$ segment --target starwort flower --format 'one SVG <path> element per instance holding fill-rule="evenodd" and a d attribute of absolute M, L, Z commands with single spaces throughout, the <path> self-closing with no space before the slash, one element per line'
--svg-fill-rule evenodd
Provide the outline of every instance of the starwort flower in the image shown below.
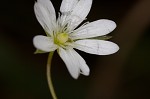
<path fill-rule="evenodd" d="M 88 76 L 90 71 L 85 61 L 74 49 L 77 49 L 83 51 L 87 53 L 99 55 L 107 55 L 112 54 L 118 51 L 119 49 L 118 45 L 114 43 L 109 41 L 103 40 L 93 39 L 96 37 L 102 36 L 106 35 L 111 32 L 116 28 L 116 26 L 115 22 L 106 19 L 102 19 L 92 22 L 86 23 L 82 25 L 80 25 L 86 18 L 91 8 L 92 2 L 92 0 L 63 0 L 60 8 L 60 12 L 57 19 L 56 16 L 55 11 L 53 6 L 50 0 L 37 0 L 37 2 L 35 2 L 34 9 L 36 17 L 40 24 L 41 24 L 47 35 L 48 36 L 44 36 L 40 35 L 34 37 L 33 42 L 34 45 L 38 50 L 46 52 L 52 52 L 56 50 L 62 59 L 65 63 L 69 72 L 73 78 L 77 79 L 80 73 L 81 74 Z"/>

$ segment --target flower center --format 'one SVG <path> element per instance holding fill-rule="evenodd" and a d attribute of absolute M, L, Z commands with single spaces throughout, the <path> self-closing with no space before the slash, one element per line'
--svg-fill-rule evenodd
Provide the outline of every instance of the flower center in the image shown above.
<path fill-rule="evenodd" d="M 58 33 L 55 38 L 55 43 L 59 45 L 62 44 L 60 45 L 64 45 L 64 43 L 66 43 L 68 41 L 69 37 L 67 33 Z"/>

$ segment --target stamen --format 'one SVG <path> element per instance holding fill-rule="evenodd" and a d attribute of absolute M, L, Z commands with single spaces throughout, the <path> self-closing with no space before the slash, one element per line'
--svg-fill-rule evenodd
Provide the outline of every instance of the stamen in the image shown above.
<path fill-rule="evenodd" d="M 78 29 L 74 30 L 74 32 L 77 32 L 81 30 L 85 29 L 89 27 L 92 27 L 90 26 L 83 27 L 86 25 L 90 23 L 91 22 L 85 22 L 85 23 L 81 25 Z"/>

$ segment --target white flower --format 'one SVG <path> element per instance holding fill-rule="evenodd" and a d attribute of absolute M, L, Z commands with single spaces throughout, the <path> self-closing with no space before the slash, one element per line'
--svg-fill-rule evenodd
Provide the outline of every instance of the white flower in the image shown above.
<path fill-rule="evenodd" d="M 65 63 L 69 72 L 73 78 L 77 79 L 80 73 L 84 75 L 88 76 L 90 71 L 85 61 L 74 49 L 74 48 L 91 54 L 102 55 L 107 55 L 112 54 L 118 51 L 119 49 L 118 45 L 114 43 L 109 41 L 92 39 L 91 38 L 108 34 L 116 28 L 116 24 L 113 21 L 105 19 L 98 20 L 93 22 L 84 24 L 78 28 L 77 27 L 82 23 L 80 22 L 84 21 L 89 12 L 91 8 L 92 2 L 92 0 L 63 0 L 60 9 L 60 13 L 57 19 L 56 20 L 56 16 L 54 8 L 50 0 L 37 0 L 37 2 L 35 2 L 34 9 L 36 17 L 40 24 L 41 24 L 47 35 L 47 36 L 38 35 L 33 38 L 33 43 L 36 48 L 45 52 L 49 52 L 57 50 L 60 56 Z"/>

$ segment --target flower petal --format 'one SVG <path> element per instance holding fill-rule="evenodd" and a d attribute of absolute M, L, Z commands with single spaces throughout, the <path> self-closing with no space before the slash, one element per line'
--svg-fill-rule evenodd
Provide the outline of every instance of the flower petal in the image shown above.
<path fill-rule="evenodd" d="M 81 39 L 94 37 L 101 36 L 105 35 L 113 31 L 116 27 L 116 23 L 113 21 L 105 19 L 100 19 L 102 20 L 98 20 L 90 23 L 81 27 L 74 31 L 75 32 L 71 34 L 71 38 L 74 40 L 77 39 Z"/>
<path fill-rule="evenodd" d="M 112 54 L 118 51 L 119 50 L 119 46 L 118 45 L 114 43 L 109 41 L 99 40 L 91 40 L 88 39 L 84 40 L 80 40 L 76 41 L 74 46 L 75 48 L 80 50 L 91 54 L 102 55 L 107 55 Z"/>
<path fill-rule="evenodd" d="M 71 12 L 73 8 L 74 8 L 78 1 L 79 0 L 63 0 L 61 4 L 60 10 L 62 13 L 66 13 Z"/>
<path fill-rule="evenodd" d="M 84 19 L 85 21 L 85 19 L 89 12 L 91 8 L 92 2 L 92 0 L 79 0 L 75 7 L 74 8 L 69 16 L 68 15 L 69 28 L 72 29 L 76 28 Z"/>
<path fill-rule="evenodd" d="M 56 18 L 55 11 L 53 6 L 50 0 L 37 0 L 37 2 L 35 2 L 34 9 L 35 14 L 37 19 L 42 26 L 46 31 L 47 32 L 50 34 L 50 32 L 51 34 L 54 26 L 55 26 Z"/>
<path fill-rule="evenodd" d="M 41 35 L 37 35 L 39 36 L 35 36 L 33 39 L 33 43 L 36 48 L 43 51 L 48 52 L 53 51 L 57 49 L 57 44 L 56 46 L 53 42 L 53 39 L 50 37 L 43 36 Z"/>
<path fill-rule="evenodd" d="M 77 52 L 72 49 L 68 49 L 64 50 L 65 49 L 60 48 L 58 53 L 59 53 L 60 56 L 65 63 L 69 72 L 74 79 L 77 79 L 80 73 L 80 68 L 82 72 L 82 74 L 87 75 L 89 75 L 89 69 L 84 60 Z"/>

